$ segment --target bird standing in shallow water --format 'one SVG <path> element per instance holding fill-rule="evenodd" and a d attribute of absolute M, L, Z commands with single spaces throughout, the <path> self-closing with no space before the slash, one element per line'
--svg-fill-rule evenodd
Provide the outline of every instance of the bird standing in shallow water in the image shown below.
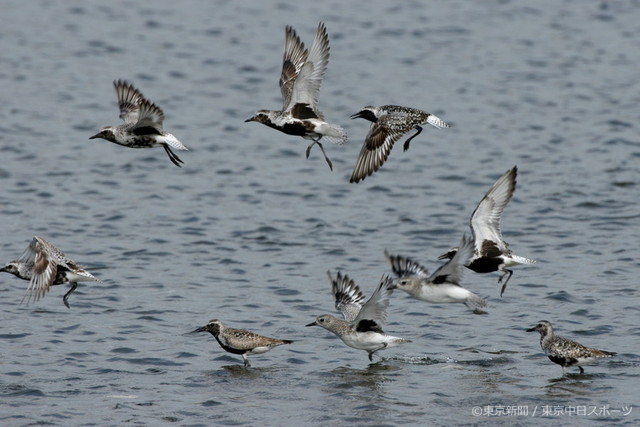
<path fill-rule="evenodd" d="M 413 129 L 418 131 L 404 142 L 404 152 L 409 149 L 410 141 L 422 132 L 421 124 L 429 124 L 438 128 L 448 128 L 448 124 L 439 118 L 422 110 L 394 105 L 386 105 L 381 107 L 366 106 L 359 112 L 351 116 L 352 119 L 361 118 L 371 121 L 372 124 L 363 144 L 350 180 L 351 183 L 356 183 L 371 175 L 379 169 L 387 159 L 395 143 L 404 135 Z"/>
<path fill-rule="evenodd" d="M 170 147 L 180 150 L 188 150 L 188 148 L 173 135 L 163 130 L 164 113 L 159 107 L 146 99 L 141 92 L 125 81 L 118 80 L 113 82 L 117 96 L 120 113 L 120 118 L 124 120 L 124 124 L 119 126 L 106 126 L 97 134 L 88 139 L 100 138 L 129 148 L 149 148 L 163 146 L 172 163 L 179 167 L 183 161 L 172 151 Z"/>
<path fill-rule="evenodd" d="M 247 354 L 261 354 L 266 352 L 277 346 L 285 344 L 290 344 L 294 341 L 271 338 L 258 335 L 250 331 L 242 329 L 228 328 L 219 320 L 215 319 L 208 322 L 208 324 L 193 331 L 194 332 L 210 332 L 215 338 L 223 349 L 228 352 L 241 355 L 244 361 L 244 366 L 249 367 L 250 365 Z"/>
<path fill-rule="evenodd" d="M 76 290 L 78 281 L 100 281 L 81 266 L 65 256 L 63 252 L 41 237 L 35 236 L 21 256 L 16 260 L 5 265 L 0 271 L 10 273 L 24 280 L 30 281 L 23 299 L 27 298 L 27 305 L 33 296 L 36 301 L 47 293 L 51 286 L 68 283 L 72 286 L 63 297 L 63 301 L 66 307 L 70 308 L 68 301 L 70 294 Z"/>
<path fill-rule="evenodd" d="M 317 108 L 321 83 L 327 68 L 329 57 L 329 40 L 324 23 L 319 23 L 311 49 L 307 50 L 293 28 L 286 26 L 283 65 L 279 83 L 283 98 L 283 107 L 282 111 L 270 110 L 259 110 L 245 122 L 255 121 L 290 135 L 300 136 L 313 141 L 307 148 L 306 153 L 307 159 L 313 145 L 318 144 L 331 170 L 333 170 L 332 163 L 327 156 L 323 147 L 319 141 L 323 137 L 337 144 L 344 144 L 347 140 L 347 134 L 339 127 L 326 122 L 323 115 Z"/>
<path fill-rule="evenodd" d="M 345 320 L 338 319 L 331 315 L 327 314 L 317 317 L 315 321 L 305 326 L 320 326 L 335 334 L 347 345 L 353 348 L 367 351 L 369 360 L 373 361 L 372 357 L 377 351 L 396 346 L 403 343 L 412 342 L 407 339 L 386 335 L 382 329 L 384 323 L 386 319 L 386 310 L 389 304 L 389 298 L 393 289 L 393 282 L 388 276 L 383 278 L 367 302 L 363 303 L 364 297 L 357 285 L 346 275 L 337 274 L 337 278 L 333 279 L 330 272 L 327 272 L 336 309 L 341 311 Z"/>
<path fill-rule="evenodd" d="M 470 219 L 470 225 L 475 245 L 474 255 L 464 264 L 470 269 L 478 273 L 486 273 L 498 271 L 503 273 L 497 283 L 501 283 L 506 276 L 499 296 L 502 296 L 513 273 L 508 267 L 523 264 L 532 264 L 536 261 L 513 254 L 507 243 L 503 240 L 500 227 L 501 216 L 505 207 L 512 197 L 516 186 L 517 166 L 514 166 L 496 181 L 477 206 Z M 454 248 L 440 256 L 439 259 L 453 258 L 458 248 Z"/>
<path fill-rule="evenodd" d="M 605 351 L 587 347 L 572 340 L 554 335 L 553 327 L 550 322 L 543 320 L 537 323 L 533 328 L 527 329 L 527 332 L 539 331 L 540 335 L 540 343 L 543 350 L 551 361 L 561 366 L 563 371 L 563 376 L 566 372 L 566 367 L 578 366 L 581 374 L 585 372 L 581 365 L 589 364 L 599 359 L 615 356 L 618 353 Z"/>
<path fill-rule="evenodd" d="M 385 251 L 385 255 L 393 271 L 398 277 L 394 286 L 406 292 L 415 298 L 423 301 L 436 304 L 447 303 L 463 303 L 476 314 L 487 314 L 481 308 L 486 306 L 487 302 L 483 298 L 461 286 L 461 281 L 465 262 L 467 261 L 473 252 L 473 240 L 464 236 L 461 242 L 460 248 L 452 258 L 430 275 L 427 269 L 411 259 L 398 256 L 391 255 Z"/>

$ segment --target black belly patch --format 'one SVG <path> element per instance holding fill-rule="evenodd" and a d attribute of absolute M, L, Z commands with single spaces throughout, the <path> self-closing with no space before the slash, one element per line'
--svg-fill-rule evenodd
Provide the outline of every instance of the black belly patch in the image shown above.
<path fill-rule="evenodd" d="M 504 262 L 499 258 L 495 258 L 481 257 L 476 259 L 470 264 L 466 267 L 478 273 L 487 273 L 497 271 L 499 266 Z"/>
<path fill-rule="evenodd" d="M 565 367 L 569 367 L 574 365 L 577 363 L 577 359 L 560 357 L 558 356 L 548 356 L 549 359 L 553 362 L 561 366 Z"/>
<path fill-rule="evenodd" d="M 289 135 L 302 136 L 303 136 L 307 134 L 307 129 L 302 123 L 298 122 L 299 123 L 290 123 L 286 124 L 281 128 L 276 128 Z"/>
<path fill-rule="evenodd" d="M 216 339 L 222 348 L 226 351 L 234 354 L 238 354 L 241 355 L 247 352 L 249 350 L 242 350 L 231 347 L 224 344 L 216 337 Z"/>

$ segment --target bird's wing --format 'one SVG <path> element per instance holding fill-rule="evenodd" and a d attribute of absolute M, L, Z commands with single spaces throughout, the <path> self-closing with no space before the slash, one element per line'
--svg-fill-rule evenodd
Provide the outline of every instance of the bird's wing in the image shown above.
<path fill-rule="evenodd" d="M 506 250 L 506 245 L 503 241 L 500 226 L 501 215 L 505 207 L 512 197 L 516 187 L 517 167 L 516 165 L 497 180 L 482 199 L 474 211 L 471 217 L 470 224 L 477 252 L 480 254 L 484 240 L 488 240 L 496 243 L 500 249 Z"/>
<path fill-rule="evenodd" d="M 429 281 L 434 284 L 447 283 L 457 285 L 459 286 L 461 282 L 465 265 L 474 253 L 474 243 L 473 239 L 464 235 L 461 240 L 457 251 L 453 257 L 440 267 L 429 277 Z"/>
<path fill-rule="evenodd" d="M 362 307 L 359 313 L 353 321 L 354 324 L 358 324 L 364 320 L 371 320 L 377 324 L 381 328 L 386 320 L 386 310 L 389 304 L 389 297 L 392 293 L 394 288 L 393 281 L 390 277 L 385 275 L 382 279 L 369 299 Z"/>
<path fill-rule="evenodd" d="M 241 329 L 229 328 L 225 328 L 225 338 L 226 344 L 237 350 L 251 350 L 256 347 L 256 342 L 265 341 L 271 340 L 267 337 L 264 337 L 247 330 Z"/>
<path fill-rule="evenodd" d="M 164 113 L 156 104 L 152 103 L 147 100 L 143 100 L 139 106 L 139 115 L 138 120 L 135 125 L 131 130 L 132 132 L 137 134 L 150 133 L 154 133 L 151 129 L 156 129 L 157 133 L 161 133 L 164 119 Z M 142 130 L 147 128 L 151 128 L 146 132 L 142 132 Z"/>
<path fill-rule="evenodd" d="M 318 103 L 320 88 L 324 74 L 326 72 L 329 59 L 329 41 L 325 25 L 321 22 L 318 26 L 315 37 L 307 56 L 294 81 L 291 89 L 289 103 L 285 102 L 285 110 L 292 108 L 297 104 L 307 105 L 315 111 Z"/>
<path fill-rule="evenodd" d="M 62 265 L 66 266 L 66 258 L 63 253 L 48 242 L 42 238 L 35 236 L 27 250 L 33 251 L 34 257 L 34 268 L 31 280 L 27 288 L 27 292 L 35 295 L 36 300 L 43 296 L 53 284 L 55 282 L 58 265 Z"/>
<path fill-rule="evenodd" d="M 358 286 L 355 283 L 348 275 L 342 275 L 339 271 L 335 279 L 334 279 L 329 271 L 327 273 L 329 280 L 332 294 L 334 298 L 336 309 L 342 313 L 345 320 L 349 322 L 353 321 L 361 310 L 364 302 L 365 298 Z"/>
<path fill-rule="evenodd" d="M 124 80 L 118 80 L 113 82 L 116 93 L 120 112 L 119 117 L 127 124 L 131 124 L 138 121 L 139 105 L 141 101 L 145 100 L 145 98 L 140 91 Z"/>
<path fill-rule="evenodd" d="M 300 38 L 292 27 L 287 26 L 285 32 L 285 42 L 283 58 L 283 65 L 281 75 L 279 82 L 283 99 L 283 110 L 286 110 L 291 101 L 294 83 L 309 54 Z"/>
<path fill-rule="evenodd" d="M 351 177 L 350 182 L 358 182 L 377 171 L 384 163 L 387 159 L 394 145 L 406 132 L 402 132 L 394 131 L 385 125 L 385 115 L 372 124 L 363 144 Z"/>
<path fill-rule="evenodd" d="M 427 269 L 413 260 L 399 255 L 391 255 L 385 249 L 385 255 L 394 273 L 398 277 L 415 277 L 421 279 L 426 279 L 429 277 L 429 273 Z"/>

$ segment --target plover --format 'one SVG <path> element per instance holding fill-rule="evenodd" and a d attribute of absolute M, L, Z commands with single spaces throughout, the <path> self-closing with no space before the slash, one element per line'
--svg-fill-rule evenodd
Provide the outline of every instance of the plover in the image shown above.
<path fill-rule="evenodd" d="M 363 144 L 350 180 L 351 183 L 356 183 L 371 175 L 379 169 L 387 159 L 395 143 L 404 135 L 413 129 L 418 131 L 404 142 L 404 152 L 409 149 L 410 141 L 424 130 L 420 125 L 429 124 L 438 128 L 448 128 L 448 124 L 439 118 L 422 110 L 394 105 L 385 105 L 379 107 L 367 106 L 357 113 L 352 115 L 352 119 L 361 118 L 371 121 L 372 124 Z"/>
<path fill-rule="evenodd" d="M 27 305 L 33 296 L 36 301 L 47 293 L 51 286 L 68 283 L 72 286 L 63 297 L 63 301 L 66 307 L 70 308 L 68 301 L 69 296 L 77 287 L 79 281 L 100 281 L 81 266 L 65 256 L 63 252 L 41 237 L 35 236 L 21 256 L 16 260 L 5 265 L 0 271 L 10 273 L 24 280 L 30 281 L 23 299 L 27 298 Z"/>
<path fill-rule="evenodd" d="M 228 328 L 219 320 L 213 318 L 208 324 L 193 331 L 194 332 L 208 332 L 212 334 L 224 350 L 231 353 L 241 355 L 244 362 L 244 366 L 249 367 L 250 365 L 247 355 L 252 354 L 261 354 L 266 352 L 277 346 L 285 344 L 290 344 L 294 341 L 271 338 L 259 335 L 247 330 L 242 329 Z"/>
<path fill-rule="evenodd" d="M 393 287 L 393 281 L 387 276 L 383 278 L 368 301 L 363 303 L 364 297 L 357 285 L 346 275 L 338 273 L 336 279 L 332 278 L 331 272 L 327 272 L 336 309 L 342 313 L 344 320 L 338 319 L 331 315 L 327 314 L 317 317 L 315 321 L 306 325 L 323 327 L 337 336 L 348 346 L 353 348 L 367 351 L 369 360 L 373 361 L 372 357 L 377 351 L 393 347 L 403 343 L 412 342 L 407 339 L 391 336 L 384 333 L 382 327 L 386 319 L 386 310 L 389 304 L 389 300 Z"/>
<path fill-rule="evenodd" d="M 605 351 L 587 347 L 572 340 L 554 335 L 554 332 L 551 323 L 545 320 L 540 320 L 534 328 L 527 329 L 527 332 L 539 331 L 540 335 L 540 343 L 544 352 L 551 361 L 561 366 L 563 371 L 563 376 L 566 372 L 566 367 L 578 366 L 581 374 L 585 372 L 581 365 L 589 364 L 602 358 L 612 357 L 618 353 Z"/>
<path fill-rule="evenodd" d="M 391 255 L 385 250 L 385 255 L 393 271 L 398 277 L 394 285 L 419 300 L 435 304 L 448 303 L 463 303 L 476 314 L 486 313 L 481 308 L 486 306 L 487 302 L 480 296 L 464 288 L 460 284 L 462 278 L 465 261 L 473 254 L 473 240 L 464 236 L 460 244 L 460 248 L 452 258 L 430 275 L 426 268 L 411 259 L 396 255 Z"/>
<path fill-rule="evenodd" d="M 124 124 L 117 126 L 106 126 L 97 134 L 88 139 L 100 138 L 129 148 L 149 148 L 163 146 L 172 163 L 179 167 L 184 163 L 171 149 L 171 147 L 180 150 L 188 150 L 188 148 L 173 135 L 163 130 L 164 113 L 158 106 L 145 98 L 140 91 L 124 80 L 116 80 L 114 84 L 120 110 L 120 118 L 124 120 Z"/>
<path fill-rule="evenodd" d="M 307 159 L 313 145 L 318 144 L 331 170 L 333 166 L 319 140 L 323 137 L 334 143 L 343 144 L 347 141 L 347 135 L 343 129 L 325 121 L 323 114 L 317 109 L 320 87 L 327 68 L 329 57 L 329 41 L 325 26 L 322 21 L 318 26 L 312 46 L 308 51 L 291 26 L 286 26 L 283 65 L 279 83 L 283 98 L 283 109 L 279 111 L 273 110 L 259 110 L 245 122 L 255 121 L 290 135 L 300 136 L 313 141 L 307 148 L 306 153 Z"/>
<path fill-rule="evenodd" d="M 516 165 L 497 180 L 482 199 L 471 216 L 470 225 L 475 244 L 475 250 L 472 256 L 465 265 L 470 269 L 478 273 L 487 273 L 497 271 L 503 272 L 497 283 L 501 283 L 506 276 L 499 295 L 502 296 L 513 273 L 508 267 L 523 264 L 531 264 L 537 261 L 513 254 L 509 246 L 502 238 L 500 223 L 502 212 L 513 195 L 516 185 L 517 167 Z M 454 248 L 440 256 L 439 259 L 452 258 L 458 249 Z"/>

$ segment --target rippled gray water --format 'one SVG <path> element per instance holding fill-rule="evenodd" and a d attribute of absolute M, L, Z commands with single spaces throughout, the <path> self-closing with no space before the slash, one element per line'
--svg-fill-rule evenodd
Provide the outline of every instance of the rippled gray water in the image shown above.
<path fill-rule="evenodd" d="M 26 2 L 14 0 L 3 3 L 0 66 L 3 106 L 0 110 L 0 175 L 1 261 L 18 256 L 34 234 L 44 236 L 104 280 L 104 284 L 81 284 L 66 309 L 62 303 L 63 287 L 56 287 L 43 299 L 28 306 L 18 304 L 28 283 L 2 274 L 0 425 L 449 425 L 533 423 L 639 425 L 638 282 L 640 240 L 638 107 L 640 100 L 640 5 L 637 1 L 587 2 L 581 0 L 406 2 L 177 2 Z M 518 188 L 503 217 L 503 232 L 517 254 L 538 259 L 536 266 L 518 267 L 503 298 L 499 298 L 498 274 L 466 274 L 464 285 L 490 299 L 489 315 L 477 317 L 460 305 L 427 305 L 400 292 L 392 297 L 387 332 L 414 342 L 381 353 L 383 360 L 370 365 L 364 352 L 350 349 L 325 330 L 303 326 L 321 313 L 334 313 L 325 272 L 340 270 L 352 276 L 368 296 L 386 267 L 383 249 L 420 259 L 431 270 L 438 266 L 437 256 L 457 242 L 474 207 L 495 179 L 515 164 L 519 167 Z M 318 150 L 305 160 L 306 142 L 244 120 L 257 109 L 281 106 L 278 82 L 285 25 L 293 25 L 308 44 L 320 20 L 326 23 L 331 39 L 331 59 L 319 103 L 328 119 L 349 131 L 350 141 L 345 147 L 324 145 L 336 168 L 331 174 Z M 369 123 L 347 119 L 363 106 L 392 103 L 427 109 L 453 125 L 448 130 L 425 129 L 405 154 L 397 147 L 381 171 L 356 186 L 347 183 Z M 105 125 L 118 123 L 112 80 L 128 78 L 166 112 L 165 126 L 193 150 L 181 154 L 185 168 L 173 167 L 162 150 L 134 150 L 87 138 Z M 567 377 L 541 353 L 537 336 L 523 332 L 541 318 L 554 322 L 558 333 L 620 355 Z M 253 368 L 243 369 L 240 357 L 223 352 L 211 336 L 185 334 L 213 318 L 297 343 L 252 358 Z M 520 416 L 474 416 L 474 406 L 495 414 L 499 407 L 518 407 Z"/>

